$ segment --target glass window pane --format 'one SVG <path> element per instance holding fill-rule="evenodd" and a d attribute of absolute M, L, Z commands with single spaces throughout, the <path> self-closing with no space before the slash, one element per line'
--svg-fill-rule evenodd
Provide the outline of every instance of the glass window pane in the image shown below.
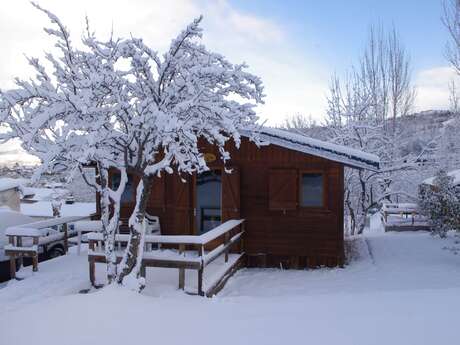
<path fill-rule="evenodd" d="M 222 187 L 221 170 L 210 170 L 202 173 L 197 176 L 196 183 L 196 202 L 197 212 L 196 216 L 197 226 L 200 234 L 208 231 L 216 227 L 221 224 L 221 189 Z"/>
<path fill-rule="evenodd" d="M 128 180 L 123 193 L 121 197 L 121 203 L 126 203 L 135 201 L 134 200 L 134 189 L 133 176 L 129 174 L 128 175 Z M 117 189 L 120 183 L 121 178 L 120 173 L 117 172 L 111 175 L 111 188 L 115 190 Z"/>
<path fill-rule="evenodd" d="M 307 173 L 302 175 L 301 206 L 312 207 L 323 207 L 323 175 L 320 173 Z"/>

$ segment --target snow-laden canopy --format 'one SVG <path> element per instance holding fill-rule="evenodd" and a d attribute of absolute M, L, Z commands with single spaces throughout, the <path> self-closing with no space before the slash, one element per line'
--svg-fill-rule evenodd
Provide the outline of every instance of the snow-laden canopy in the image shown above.
<path fill-rule="evenodd" d="M 378 156 L 345 146 L 334 144 L 311 138 L 301 134 L 294 133 L 279 129 L 266 127 L 261 127 L 259 135 L 260 139 L 268 143 L 304 153 L 309 154 L 331 160 L 352 167 L 373 170 L 379 170 L 380 160 Z"/>
<path fill-rule="evenodd" d="M 456 169 L 458 170 L 453 170 L 448 172 L 447 175 L 453 178 L 453 182 L 452 180 L 453 185 L 460 185 L 460 169 Z M 434 176 L 429 178 L 428 178 L 423 181 L 423 184 L 432 185 L 433 185 L 434 181 L 436 177 Z"/>

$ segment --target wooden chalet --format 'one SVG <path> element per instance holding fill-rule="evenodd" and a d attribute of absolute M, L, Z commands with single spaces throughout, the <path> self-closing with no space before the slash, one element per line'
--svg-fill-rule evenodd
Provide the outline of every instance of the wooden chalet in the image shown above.
<path fill-rule="evenodd" d="M 177 174 L 165 174 L 155 180 L 147 210 L 148 214 L 160 217 L 161 235 L 200 235 L 230 219 L 245 219 L 244 247 L 246 265 L 250 267 L 272 267 L 295 268 L 342 265 L 344 260 L 343 217 L 344 209 L 344 167 L 378 170 L 379 166 L 378 157 L 345 147 L 312 139 L 305 136 L 271 128 L 264 128 L 259 135 L 266 145 L 258 147 L 244 136 L 240 148 L 230 147 L 231 159 L 227 165 L 231 173 L 225 171 L 216 148 L 208 144 L 202 144 L 201 150 L 211 170 L 198 175 L 183 176 L 185 184 Z M 137 176 L 129 175 L 129 182 L 122 197 L 121 218 L 126 221 L 134 207 L 136 186 L 139 180 Z M 115 186 L 119 181 L 119 174 L 113 170 L 110 174 L 110 181 Z"/>

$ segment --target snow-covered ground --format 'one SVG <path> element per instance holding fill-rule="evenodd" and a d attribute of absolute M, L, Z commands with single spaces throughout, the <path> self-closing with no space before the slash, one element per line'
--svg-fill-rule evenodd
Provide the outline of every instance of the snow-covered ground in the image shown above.
<path fill-rule="evenodd" d="M 452 236 L 447 239 L 435 238 L 424 232 L 382 233 L 374 224 L 373 231 L 354 241 L 356 252 L 360 255 L 344 269 L 326 269 L 302 271 L 283 271 L 275 269 L 243 269 L 231 278 L 222 292 L 212 300 L 189 295 L 177 290 L 177 270 L 164 269 L 147 272 L 148 288 L 140 295 L 116 287 L 78 295 L 79 290 L 89 287 L 86 256 L 70 255 L 39 264 L 39 272 L 21 281 L 14 281 L 0 289 L 0 344 L 147 344 L 152 343 L 175 344 L 195 343 L 200 344 L 354 344 L 392 344 L 458 344 L 457 322 L 460 317 L 460 256 L 445 248 L 458 246 Z"/>

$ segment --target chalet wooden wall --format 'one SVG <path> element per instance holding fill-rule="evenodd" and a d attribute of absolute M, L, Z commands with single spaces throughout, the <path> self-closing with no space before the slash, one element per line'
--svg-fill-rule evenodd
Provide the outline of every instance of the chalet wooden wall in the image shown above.
<path fill-rule="evenodd" d="M 226 165 L 233 169 L 233 174 L 222 174 L 222 210 L 223 220 L 240 217 L 246 219 L 244 244 L 249 266 L 267 266 L 293 268 L 342 265 L 344 257 L 343 246 L 343 165 L 318 157 L 272 145 L 259 147 L 244 138 L 239 151 L 229 144 L 232 160 Z M 194 234 L 194 176 L 183 176 L 188 182 L 183 184 L 177 175 L 166 175 L 156 180 L 151 195 L 148 213 L 159 216 L 163 234 Z M 325 179 L 325 192 L 324 199 L 326 203 L 324 208 L 299 208 L 300 175 L 302 171 L 322 172 Z M 280 207 L 270 205 L 270 193 L 277 187 L 281 194 L 275 197 L 290 199 L 279 202 Z M 201 144 L 201 151 L 219 156 L 213 147 Z M 222 168 L 222 163 L 218 160 L 208 165 L 212 168 Z M 133 205 L 125 205 L 122 212 L 125 217 Z M 282 203 L 291 205 L 283 210 Z"/>

